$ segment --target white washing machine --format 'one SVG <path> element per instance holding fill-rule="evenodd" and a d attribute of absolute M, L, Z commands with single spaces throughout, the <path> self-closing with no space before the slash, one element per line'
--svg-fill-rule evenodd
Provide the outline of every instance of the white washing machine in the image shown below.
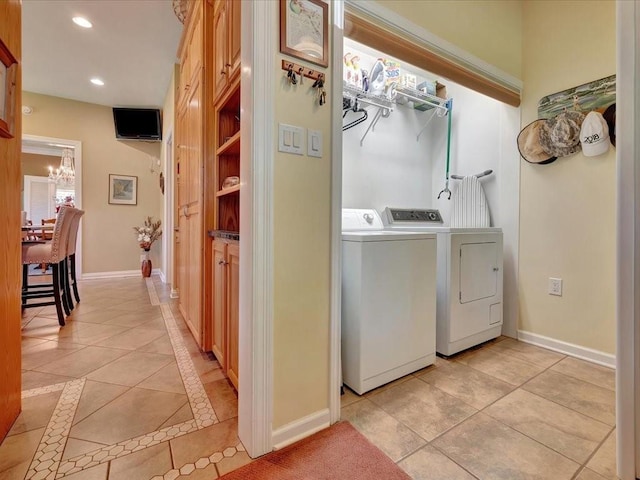
<path fill-rule="evenodd" d="M 435 233 L 437 237 L 437 296 L 436 349 L 438 353 L 448 356 L 497 337 L 502 333 L 503 293 L 503 235 L 501 229 L 496 227 L 478 228 L 452 228 L 442 226 L 442 219 L 438 210 L 386 208 L 383 214 L 384 222 L 389 231 L 421 231 Z"/>
<path fill-rule="evenodd" d="M 437 243 L 435 234 L 426 232 L 386 231 L 378 212 L 368 209 L 343 209 L 343 225 L 342 242 L 343 252 L 342 285 L 342 341 L 341 345 L 343 382 L 356 392 L 361 394 L 434 363 L 435 359 L 436 309 L 436 265 Z"/>

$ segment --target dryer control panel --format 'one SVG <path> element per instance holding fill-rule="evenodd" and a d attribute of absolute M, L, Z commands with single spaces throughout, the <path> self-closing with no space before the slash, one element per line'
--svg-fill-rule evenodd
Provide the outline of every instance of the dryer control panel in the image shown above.
<path fill-rule="evenodd" d="M 441 226 L 443 222 L 440 212 L 436 209 L 403 209 L 386 207 L 385 210 L 385 220 L 388 225 L 399 224 L 404 224 L 428 226 Z"/>

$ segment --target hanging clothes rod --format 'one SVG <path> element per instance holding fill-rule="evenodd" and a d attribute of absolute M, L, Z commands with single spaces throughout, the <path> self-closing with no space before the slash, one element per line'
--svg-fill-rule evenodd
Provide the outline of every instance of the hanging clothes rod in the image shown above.
<path fill-rule="evenodd" d="M 481 178 L 485 176 L 491 175 L 493 172 L 493 170 L 489 169 L 474 175 L 477 178 Z M 450 178 L 458 180 L 462 180 L 465 176 L 451 174 L 453 175 L 450 175 Z"/>

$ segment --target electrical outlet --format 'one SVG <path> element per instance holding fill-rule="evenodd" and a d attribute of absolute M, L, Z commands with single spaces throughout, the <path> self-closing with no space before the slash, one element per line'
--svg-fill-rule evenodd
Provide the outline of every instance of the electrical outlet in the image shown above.
<path fill-rule="evenodd" d="M 549 280 L 548 289 L 548 293 L 551 295 L 562 296 L 562 279 L 558 278 L 554 278 L 550 277 Z"/>

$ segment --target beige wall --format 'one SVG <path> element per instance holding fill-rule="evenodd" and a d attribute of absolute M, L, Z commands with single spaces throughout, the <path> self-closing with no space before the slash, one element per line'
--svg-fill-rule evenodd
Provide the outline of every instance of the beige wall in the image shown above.
<path fill-rule="evenodd" d="M 439 37 L 517 78 L 521 78 L 522 70 L 521 36 L 522 22 L 522 0 L 432 0 L 426 1 L 404 0 L 378 0 L 377 3 L 402 16 Z"/>
<path fill-rule="evenodd" d="M 579 153 L 545 166 L 530 165 L 521 160 L 520 254 L 520 328 L 526 331 L 609 353 L 615 352 L 615 151 L 612 147 L 605 156 L 586 157 Z M 616 73 L 615 1 L 588 1 L 588 8 L 578 8 L 574 1 L 555 1 L 550 15 L 548 2 L 524 2 L 523 43 L 523 79 L 522 126 L 537 118 L 537 103 L 542 96 Z M 548 277 L 560 277 L 564 280 L 562 297 L 549 296 L 547 292 Z"/>
<path fill-rule="evenodd" d="M 329 355 L 331 232 L 330 226 L 331 188 L 331 109 L 329 105 L 318 106 L 314 92 L 310 87 L 313 81 L 305 78 L 302 85 L 291 87 L 286 80 L 285 72 L 281 70 L 273 73 L 281 80 L 276 83 L 275 102 L 275 122 L 274 141 L 277 146 L 277 123 L 284 123 L 323 131 L 323 159 L 304 156 L 275 152 L 274 185 L 274 410 L 273 429 L 329 407 Z M 282 56 L 277 56 L 273 65 L 280 65 Z M 326 77 L 330 77 L 331 71 L 326 69 Z M 331 84 L 326 87 L 330 95 Z"/>
<path fill-rule="evenodd" d="M 26 175 L 37 176 L 48 176 L 48 167 L 52 165 L 54 169 L 60 166 L 60 157 L 50 155 L 46 155 L 27 153 L 21 153 L 21 160 L 22 176 Z"/>
<path fill-rule="evenodd" d="M 33 114 L 23 117 L 23 133 L 26 134 L 82 141 L 82 208 L 87 212 L 83 218 L 83 273 L 91 273 L 136 270 L 140 268 L 140 252 L 132 227 L 142 224 L 146 216 L 160 217 L 160 191 L 158 185 L 158 175 L 150 173 L 150 156 L 160 157 L 160 143 L 154 143 L 117 141 L 115 136 L 112 112 L 110 107 L 69 100 L 27 92 L 23 92 L 23 104 L 33 107 Z M 108 188 L 109 174 L 133 175 L 138 177 L 138 190 L 137 205 L 109 205 L 108 200 Z M 160 246 L 158 242 L 152 247 L 152 259 L 155 265 L 160 265 Z"/>

